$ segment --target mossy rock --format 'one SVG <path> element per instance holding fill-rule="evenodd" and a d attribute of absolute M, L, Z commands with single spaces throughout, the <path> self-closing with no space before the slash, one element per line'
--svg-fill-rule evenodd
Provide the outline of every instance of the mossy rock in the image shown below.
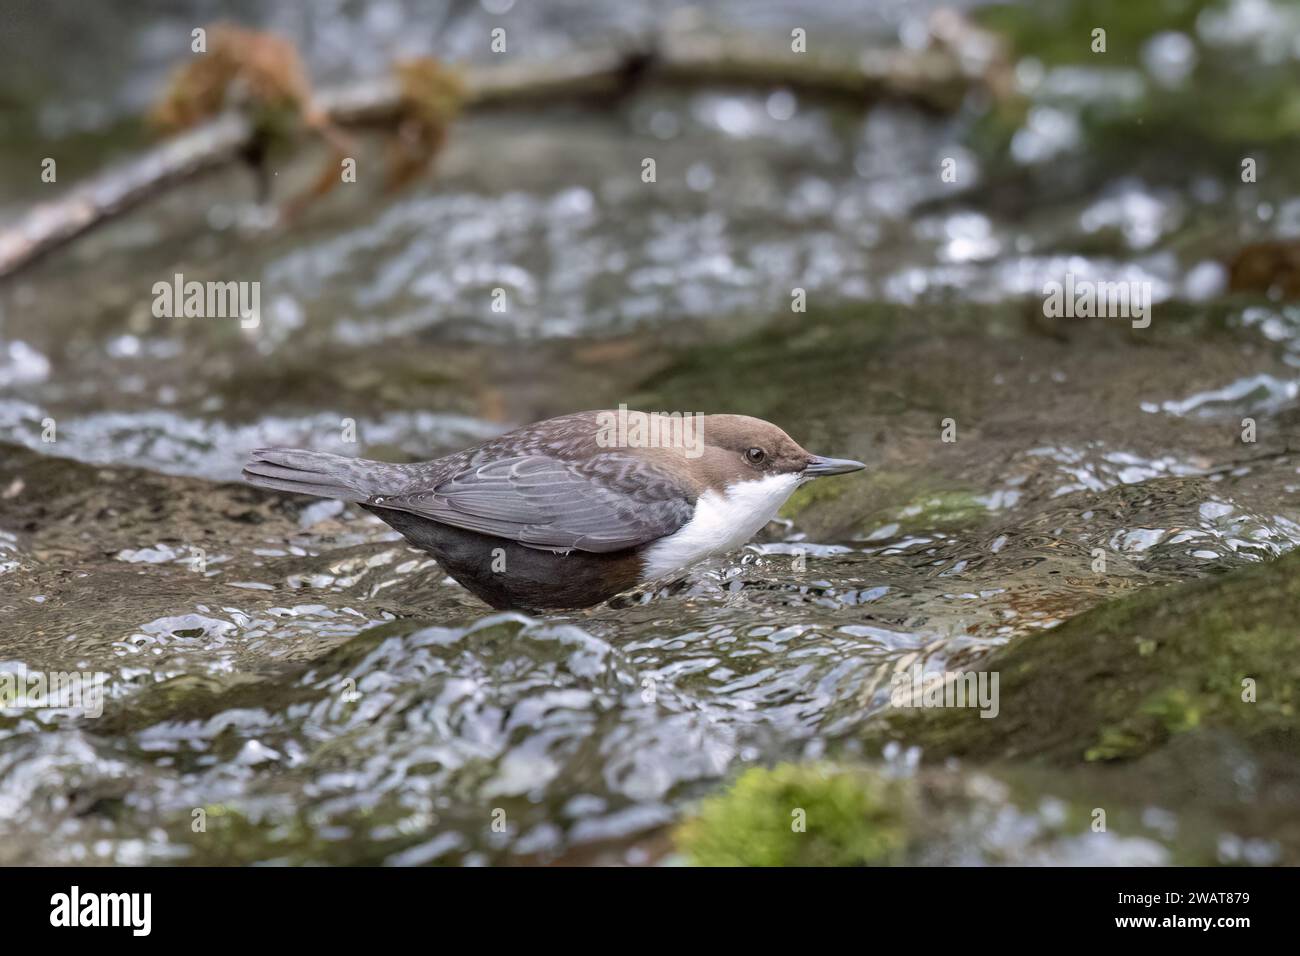
<path fill-rule="evenodd" d="M 981 718 L 976 710 L 957 708 L 909 709 L 891 715 L 869 733 L 921 745 L 929 757 L 959 756 L 987 760 L 1041 760 L 1057 764 L 1121 760 L 1146 755 L 1173 740 L 1199 734 L 1229 735 L 1254 750 L 1300 756 L 1300 665 L 1294 621 L 1300 614 L 1300 552 L 1273 561 L 1175 587 L 1153 588 L 1094 609 L 1053 630 L 1021 638 L 989 656 L 978 668 L 999 675 L 1000 712 L 994 719 Z"/>
<path fill-rule="evenodd" d="M 887 470 L 870 471 L 844 479 L 811 482 L 796 489 L 781 510 L 782 517 L 798 521 L 816 534 L 868 534 L 888 525 L 897 525 L 897 534 L 947 532 L 976 527 L 989 520 L 990 511 L 973 490 L 929 482 L 916 474 Z"/>
<path fill-rule="evenodd" d="M 815 503 L 832 503 L 839 500 L 851 486 L 844 482 L 814 481 L 798 487 L 782 507 L 780 512 L 783 517 L 794 519 Z"/>
<path fill-rule="evenodd" d="M 814 866 L 1024 864 L 1050 859 L 1087 859 L 1089 840 L 1095 838 L 1096 859 L 1112 863 L 1149 862 L 1173 858 L 1196 864 L 1215 863 L 1213 847 L 1182 854 L 1141 822 L 1141 812 L 1116 803 L 1107 834 L 1092 829 L 1094 803 L 1077 801 L 1075 788 L 1062 785 L 1062 775 L 1055 770 L 981 772 L 955 766 L 924 767 L 901 778 L 850 757 L 847 762 L 822 761 L 748 770 L 730 789 L 705 801 L 691 818 L 677 828 L 675 844 L 690 864 L 725 866 Z"/>
<path fill-rule="evenodd" d="M 895 509 L 892 518 L 899 525 L 902 532 L 915 532 L 952 531 L 978 526 L 989 518 L 990 512 L 988 506 L 982 502 L 974 491 L 966 489 L 936 489 L 916 494 L 911 500 Z"/>
<path fill-rule="evenodd" d="M 677 844 L 692 864 L 706 866 L 840 866 L 886 864 L 899 861 L 908 841 L 906 785 L 865 769 L 845 769 L 823 764 L 785 764 L 772 768 L 752 768 L 740 776 L 729 790 L 703 801 L 697 813 L 677 829 Z"/>

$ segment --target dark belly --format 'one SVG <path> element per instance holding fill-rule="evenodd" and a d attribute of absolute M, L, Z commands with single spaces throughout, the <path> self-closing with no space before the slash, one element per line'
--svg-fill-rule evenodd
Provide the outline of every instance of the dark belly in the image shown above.
<path fill-rule="evenodd" d="M 592 606 L 639 584 L 642 562 L 636 550 L 626 550 L 604 554 L 577 551 L 561 554 L 520 545 L 510 540 L 459 529 L 405 512 L 361 505 L 401 533 L 412 545 L 431 554 L 451 577 L 494 608 L 522 610 L 581 608 Z"/>

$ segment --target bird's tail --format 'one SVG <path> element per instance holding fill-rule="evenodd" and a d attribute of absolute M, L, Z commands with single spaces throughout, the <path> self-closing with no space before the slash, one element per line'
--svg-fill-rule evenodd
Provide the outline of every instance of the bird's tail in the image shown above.
<path fill-rule="evenodd" d="M 404 473 L 401 465 L 347 457 L 315 451 L 284 448 L 255 449 L 244 466 L 242 475 L 244 479 L 259 487 L 355 502 L 365 502 L 377 496 L 386 496 L 402 491 Z"/>

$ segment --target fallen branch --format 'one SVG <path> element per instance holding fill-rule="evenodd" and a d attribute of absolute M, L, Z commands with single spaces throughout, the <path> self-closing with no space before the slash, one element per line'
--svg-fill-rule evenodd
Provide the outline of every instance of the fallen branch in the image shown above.
<path fill-rule="evenodd" d="M 786 86 L 806 95 L 846 99 L 864 105 L 881 100 L 904 100 L 932 110 L 954 110 L 968 90 L 984 80 L 964 66 L 959 52 L 940 46 L 926 51 L 882 50 L 865 53 L 855 61 L 837 61 L 789 52 L 775 54 L 751 41 L 689 36 L 665 44 L 572 55 L 557 63 L 518 63 L 470 67 L 460 72 L 462 109 L 480 109 L 623 95 L 639 83 L 652 80 L 677 84 Z M 34 207 L 22 220 L 0 234 L 0 276 L 9 275 L 96 226 L 136 206 L 155 193 L 222 164 L 256 154 L 261 126 L 247 109 L 222 114 L 168 140 L 136 160 L 104 172 L 60 198 Z M 310 99 L 310 121 L 329 127 L 400 124 L 421 108 L 418 92 L 413 95 L 409 81 L 395 76 L 350 84 L 347 88 L 317 93 Z M 428 144 L 442 143 L 438 136 L 428 136 Z"/>
<path fill-rule="evenodd" d="M 67 242 L 96 225 L 131 208 L 165 187 L 179 183 L 201 172 L 233 160 L 247 147 L 252 137 L 252 123 L 241 114 L 229 113 L 192 131 L 169 140 L 135 160 L 101 174 L 57 200 L 35 206 L 18 224 L 0 233 L 0 276 L 12 273 L 45 252 Z"/>

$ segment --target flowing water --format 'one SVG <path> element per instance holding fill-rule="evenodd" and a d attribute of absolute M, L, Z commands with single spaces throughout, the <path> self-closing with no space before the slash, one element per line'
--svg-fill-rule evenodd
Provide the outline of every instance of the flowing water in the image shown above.
<path fill-rule="evenodd" d="M 1041 196 L 1003 208 L 969 153 L 956 186 L 934 174 L 972 117 L 936 117 L 885 104 L 862 115 L 779 92 L 644 89 L 609 111 L 558 108 L 462 119 L 434 178 L 391 198 L 362 183 L 342 188 L 291 229 L 268 229 L 256 213 L 249 173 L 232 168 L 170 193 L 5 282 L 0 297 L 0 669 L 106 673 L 102 717 L 55 710 L 0 710 L 0 862 L 652 862 L 666 857 L 666 830 L 690 803 L 751 763 L 817 756 L 851 738 L 886 702 L 889 673 L 919 661 L 950 666 L 1123 594 L 1274 558 L 1300 542 L 1300 453 L 1291 453 L 1300 376 L 1300 309 L 1224 297 L 1220 257 L 1240 240 L 1300 223 L 1292 181 L 1245 190 L 1225 176 L 1153 181 L 1119 171 L 1083 198 Z M 868 473 L 826 480 L 795 500 L 751 547 L 594 610 L 535 618 L 490 612 L 374 517 L 340 504 L 259 492 L 236 483 L 242 455 L 257 445 L 288 444 L 401 461 L 437 456 L 549 414 L 618 405 L 763 415 L 815 452 L 867 460 Z M 1044 320 L 1040 290 L 1067 270 L 1077 277 L 1149 281 L 1155 303 L 1149 329 L 1121 319 Z M 152 286 L 175 276 L 261 282 L 262 321 L 155 318 Z M 274 167 L 285 183 L 311 176 L 318 155 Z M 1151 845 L 1118 846 L 1113 862 L 1149 862 Z M 642 157 L 657 158 L 658 182 L 641 182 Z M 1258 441 L 1242 442 L 1243 418 L 1258 420 Z M 808 312 L 790 311 L 794 288 L 806 292 Z M 383 147 L 363 140 L 362 169 Z"/>

